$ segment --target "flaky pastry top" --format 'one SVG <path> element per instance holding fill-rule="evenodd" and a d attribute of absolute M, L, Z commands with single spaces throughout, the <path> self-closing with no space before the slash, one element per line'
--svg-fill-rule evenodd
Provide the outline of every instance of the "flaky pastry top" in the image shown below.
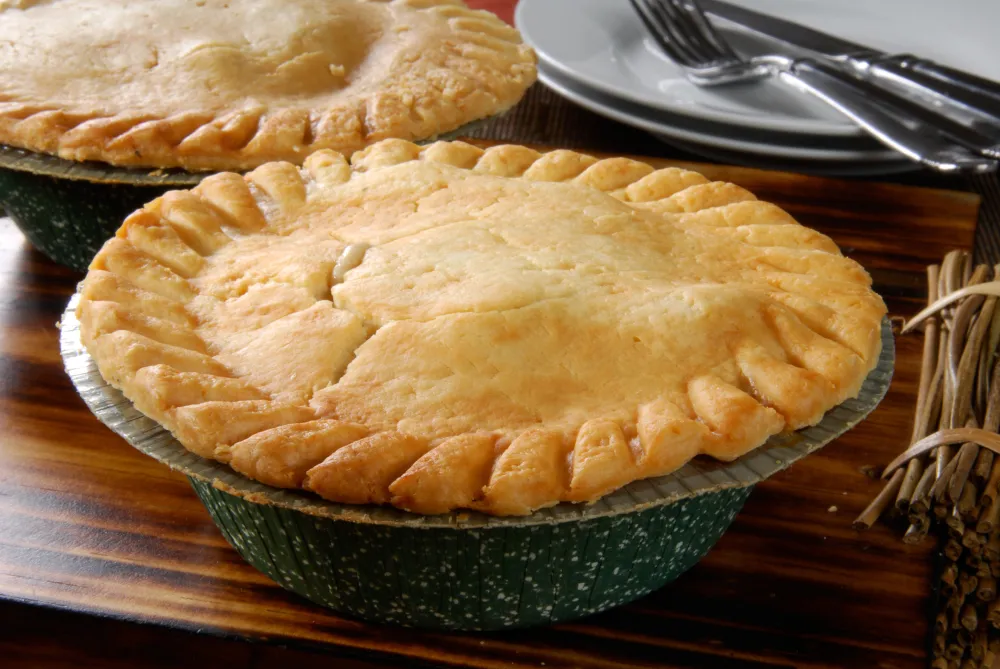
<path fill-rule="evenodd" d="M 0 0 L 0 142 L 77 161 L 94 160 L 123 166 L 182 167 L 193 170 L 246 169 L 275 159 L 300 163 L 309 154 L 324 147 L 348 153 L 384 138 L 422 139 L 433 137 L 505 110 L 517 102 L 535 77 L 535 57 L 516 31 L 489 12 L 471 10 L 458 0 Z"/>
<path fill-rule="evenodd" d="M 392 505 L 428 515 L 467 507 L 499 515 L 525 514 L 560 501 L 590 502 L 634 480 L 670 473 L 700 453 L 731 461 L 778 433 L 816 423 L 833 406 L 855 395 L 878 358 L 884 306 L 861 266 L 842 256 L 831 240 L 736 185 L 624 158 L 599 159 L 568 151 L 538 152 L 518 145 L 482 149 L 456 141 L 424 146 L 388 139 L 346 158 L 329 150 L 314 153 L 301 168 L 277 161 L 245 175 L 215 174 L 192 190 L 168 193 L 132 215 L 96 257 L 81 290 L 80 316 L 82 338 L 104 377 L 193 451 L 272 486 L 309 489 L 334 502 Z"/>

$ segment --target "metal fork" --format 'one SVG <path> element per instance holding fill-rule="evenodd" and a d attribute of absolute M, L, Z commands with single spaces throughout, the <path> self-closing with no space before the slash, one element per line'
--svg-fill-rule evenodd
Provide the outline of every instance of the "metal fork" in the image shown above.
<path fill-rule="evenodd" d="M 880 141 L 912 159 L 939 171 L 983 173 L 996 170 L 1000 147 L 979 133 L 908 100 L 811 59 L 796 59 L 776 54 L 745 59 L 737 54 L 712 26 L 694 0 L 629 0 L 649 32 L 668 56 L 684 68 L 688 79 L 700 86 L 712 86 L 754 81 L 773 76 L 798 90 L 814 95 L 840 111 Z M 956 141 L 986 156 L 980 155 L 958 145 Z"/>

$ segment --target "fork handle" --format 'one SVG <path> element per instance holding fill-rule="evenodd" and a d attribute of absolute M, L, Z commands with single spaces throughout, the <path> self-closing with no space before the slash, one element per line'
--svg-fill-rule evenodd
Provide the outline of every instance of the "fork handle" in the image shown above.
<path fill-rule="evenodd" d="M 836 69 L 808 59 L 800 59 L 779 70 L 778 76 L 781 80 L 797 89 L 813 95 L 828 103 L 885 144 L 914 160 L 942 172 L 967 172 L 980 173 L 994 171 L 997 167 L 997 161 L 966 150 L 941 133 L 934 124 L 873 99 L 870 85 Z"/>

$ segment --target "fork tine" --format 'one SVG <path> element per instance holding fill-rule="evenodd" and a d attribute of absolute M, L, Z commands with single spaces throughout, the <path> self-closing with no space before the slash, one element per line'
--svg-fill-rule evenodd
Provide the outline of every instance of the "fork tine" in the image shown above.
<path fill-rule="evenodd" d="M 712 46 L 719 59 L 739 59 L 739 57 L 729 44 L 718 32 L 705 15 L 697 0 L 664 0 L 675 8 L 683 18 L 684 24 L 697 31 L 703 40 Z"/>
<path fill-rule="evenodd" d="M 684 45 L 689 52 L 693 53 L 697 61 L 702 64 L 717 60 L 721 57 L 721 53 L 715 43 L 706 39 L 702 30 L 695 24 L 690 19 L 685 8 L 678 6 L 677 0 L 648 0 L 655 5 L 662 19 L 663 23 L 671 28 L 671 33 L 677 41 Z"/>
<path fill-rule="evenodd" d="M 651 4 L 645 0 L 628 0 L 639 16 L 649 33 L 668 56 L 672 60 L 684 66 L 697 66 L 699 60 L 697 56 L 682 48 L 674 36 L 668 22 L 663 20 L 661 16 L 654 13 Z"/>

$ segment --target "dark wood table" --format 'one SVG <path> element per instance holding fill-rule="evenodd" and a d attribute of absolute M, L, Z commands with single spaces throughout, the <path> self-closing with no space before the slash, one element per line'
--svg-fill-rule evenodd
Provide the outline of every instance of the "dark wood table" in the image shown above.
<path fill-rule="evenodd" d="M 900 451 L 908 437 L 919 368 L 920 338 L 899 340 L 897 372 L 887 399 L 871 418 L 843 438 L 757 488 L 730 530 L 706 558 L 676 582 L 631 605 L 552 628 L 488 634 L 439 633 L 373 625 L 340 617 L 283 591 L 240 559 L 218 532 L 183 478 L 135 451 L 97 422 L 74 392 L 61 367 L 55 323 L 81 275 L 53 264 L 32 249 L 9 220 L 0 219 L 0 667 L 219 667 L 330 666 L 351 668 L 413 666 L 533 667 L 924 667 L 933 542 L 909 548 L 883 527 L 859 535 L 849 525 L 879 485 L 864 472 Z M 975 248 L 981 258 L 1000 260 L 1000 184 L 994 176 L 967 182 L 919 172 L 896 180 L 907 185 L 811 178 L 706 165 L 709 176 L 731 179 L 788 208 L 800 221 L 825 231 L 868 268 L 894 314 L 913 314 L 923 296 L 923 268 L 950 248 Z M 537 87 L 518 108 L 479 133 L 479 137 L 684 160 L 693 159 L 629 128 L 598 118 Z M 513 0 L 476 2 L 510 19 Z M 927 185 L 977 193 L 941 191 Z"/>

